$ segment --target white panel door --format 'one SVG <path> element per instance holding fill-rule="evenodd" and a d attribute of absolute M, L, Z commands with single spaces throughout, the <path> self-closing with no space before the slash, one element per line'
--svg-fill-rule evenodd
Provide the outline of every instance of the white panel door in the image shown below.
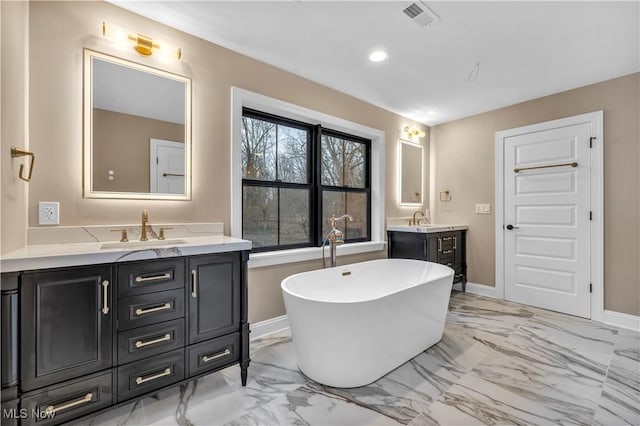
<path fill-rule="evenodd" d="M 184 143 L 155 139 L 150 139 L 150 192 L 154 193 L 175 194 L 185 194 L 185 156 Z"/>
<path fill-rule="evenodd" d="M 592 127 L 587 123 L 506 137 L 504 141 L 505 177 L 504 195 L 505 299 L 556 311 L 590 318 L 590 184 L 591 162 L 589 145 Z"/>

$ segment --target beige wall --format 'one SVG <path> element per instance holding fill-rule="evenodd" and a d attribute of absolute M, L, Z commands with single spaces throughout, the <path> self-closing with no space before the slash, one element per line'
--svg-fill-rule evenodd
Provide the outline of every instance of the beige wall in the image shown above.
<path fill-rule="evenodd" d="M 141 208 L 148 208 L 151 220 L 158 222 L 187 221 L 219 221 L 225 223 L 225 231 L 229 233 L 230 167 L 230 87 L 236 86 L 382 130 L 386 133 L 386 209 L 389 216 L 405 215 L 411 210 L 396 208 L 396 141 L 404 125 L 414 125 L 428 133 L 428 128 L 341 93 L 149 20 L 109 4 L 100 2 L 30 2 L 30 68 L 47 72 L 31 72 L 30 130 L 33 148 L 45 161 L 40 162 L 37 177 L 29 188 L 29 224 L 34 227 L 37 223 L 37 202 L 42 200 L 59 201 L 61 225 L 100 224 L 116 224 L 130 221 L 138 216 Z M 151 201 L 82 199 L 82 51 L 84 47 L 104 52 L 190 77 L 193 82 L 193 199 L 189 201 Z M 121 48 L 101 36 L 99 29 L 103 20 L 170 42 L 183 50 L 182 61 L 162 62 L 160 57 L 142 57 L 129 46 Z"/>
<path fill-rule="evenodd" d="M 495 132 L 531 124 L 604 109 L 605 273 L 605 309 L 640 316 L 640 87 L 640 73 L 630 75 L 523 103 L 433 127 L 431 131 L 431 141 L 435 154 L 435 193 L 450 189 L 452 197 L 451 202 L 440 202 L 437 196 L 432 207 L 436 223 L 465 223 L 469 225 L 467 251 L 470 281 L 494 286 L 495 281 L 495 258 L 494 215 L 475 215 L 474 208 L 475 203 L 491 203 L 494 209 L 494 194 Z"/>
<path fill-rule="evenodd" d="M 153 138 L 179 142 L 184 142 L 184 125 L 137 116 L 93 108 L 93 150 L 94 190 L 100 191 L 131 192 L 150 192 L 150 186 L 149 139 Z M 108 177 L 108 170 L 114 170 L 114 180 L 110 181 Z"/>
<path fill-rule="evenodd" d="M 29 225 L 37 227 L 37 202 L 42 201 L 60 201 L 60 225 L 115 224 L 135 222 L 143 208 L 149 209 L 151 222 L 223 222 L 228 235 L 230 219 L 230 94 L 232 85 L 384 131 L 386 136 L 385 155 L 385 208 L 387 217 L 409 216 L 414 209 L 397 207 L 397 140 L 404 126 L 414 126 L 428 133 L 423 139 L 425 164 L 429 164 L 429 128 L 344 94 L 165 26 L 104 2 L 31 2 L 29 6 L 30 68 L 29 126 L 31 146 L 41 160 L 36 165 L 35 177 L 29 188 Z M 190 77 L 192 81 L 193 192 L 191 201 L 155 201 L 82 199 L 82 53 L 85 47 Z M 250 275 L 250 320 L 254 322 L 284 314 L 279 284 L 283 271 L 298 272 L 319 267 L 317 261 L 282 267 L 252 269 Z M 158 56 L 142 57 L 129 46 L 119 47 L 101 36 L 100 25 L 103 20 L 171 43 L 183 49 L 182 61 L 162 62 Z M 21 246 L 25 241 L 10 234 L 2 246 Z M 384 256 L 384 251 L 355 258 L 362 259 Z M 24 233 L 24 223 L 16 227 Z M 15 208 L 12 200 L 7 209 Z M 425 208 L 429 198 L 425 193 Z"/>
<path fill-rule="evenodd" d="M 0 202 L 0 223 L 1 253 L 6 253 L 21 247 L 26 243 L 27 203 L 28 183 L 18 179 L 19 165 L 24 163 L 27 173 L 30 162 L 25 157 L 13 159 L 9 153 L 12 146 L 29 150 L 28 125 L 28 96 L 29 44 L 28 24 L 29 18 L 29 8 L 27 3 L 19 2 L 0 2 L 1 21 L 0 26 L 1 51 L 0 86 L 1 97 L 0 114 L 1 141 L 0 145 L 1 173 L 0 177 L 2 184 Z"/>

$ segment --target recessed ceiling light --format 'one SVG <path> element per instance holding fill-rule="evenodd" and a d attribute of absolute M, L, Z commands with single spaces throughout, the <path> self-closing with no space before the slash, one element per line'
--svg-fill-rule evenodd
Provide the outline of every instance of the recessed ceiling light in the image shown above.
<path fill-rule="evenodd" d="M 433 116 L 437 113 L 436 112 L 435 110 L 431 110 L 427 112 L 427 115 L 429 116 Z"/>
<path fill-rule="evenodd" d="M 381 50 L 376 50 L 369 55 L 369 59 L 373 62 L 379 62 L 384 61 L 388 57 L 387 53 Z"/>

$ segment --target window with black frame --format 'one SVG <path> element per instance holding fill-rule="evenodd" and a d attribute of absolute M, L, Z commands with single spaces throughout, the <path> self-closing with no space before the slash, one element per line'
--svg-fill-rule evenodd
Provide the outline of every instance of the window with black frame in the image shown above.
<path fill-rule="evenodd" d="M 337 132 L 313 125 L 244 108 L 242 123 L 242 237 L 253 242 L 254 251 L 265 251 L 304 247 L 320 246 L 323 238 L 330 230 L 329 217 L 350 214 L 354 220 L 346 223 L 343 228 L 345 242 L 370 241 L 370 226 L 371 199 L 370 194 L 370 140 Z"/>

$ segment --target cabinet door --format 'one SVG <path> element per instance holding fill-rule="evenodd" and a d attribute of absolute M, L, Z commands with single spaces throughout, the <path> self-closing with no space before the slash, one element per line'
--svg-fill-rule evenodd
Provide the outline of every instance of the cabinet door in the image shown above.
<path fill-rule="evenodd" d="M 91 267 L 33 273 L 25 273 L 21 280 L 21 389 L 26 391 L 101 370 L 112 366 L 112 339 L 113 321 L 112 274 L 110 266 Z"/>
<path fill-rule="evenodd" d="M 438 263 L 439 261 L 439 255 L 441 251 L 441 238 L 436 234 L 430 234 L 432 235 L 427 234 L 427 261 Z"/>
<path fill-rule="evenodd" d="M 464 231 L 458 231 L 453 233 L 453 246 L 454 262 L 453 260 L 454 265 L 462 265 L 464 262 L 465 242 L 464 235 Z"/>
<path fill-rule="evenodd" d="M 397 258 L 423 260 L 427 260 L 427 247 L 425 238 L 425 234 L 419 233 L 391 231 L 387 233 L 389 247 L 388 252 L 388 256 L 392 258 Z"/>
<path fill-rule="evenodd" d="M 240 273 L 241 265 L 239 253 L 224 253 L 220 254 L 190 257 L 189 262 L 189 275 L 190 283 L 187 296 L 189 300 L 189 343 L 195 343 L 240 330 L 240 293 L 241 277 Z"/>

